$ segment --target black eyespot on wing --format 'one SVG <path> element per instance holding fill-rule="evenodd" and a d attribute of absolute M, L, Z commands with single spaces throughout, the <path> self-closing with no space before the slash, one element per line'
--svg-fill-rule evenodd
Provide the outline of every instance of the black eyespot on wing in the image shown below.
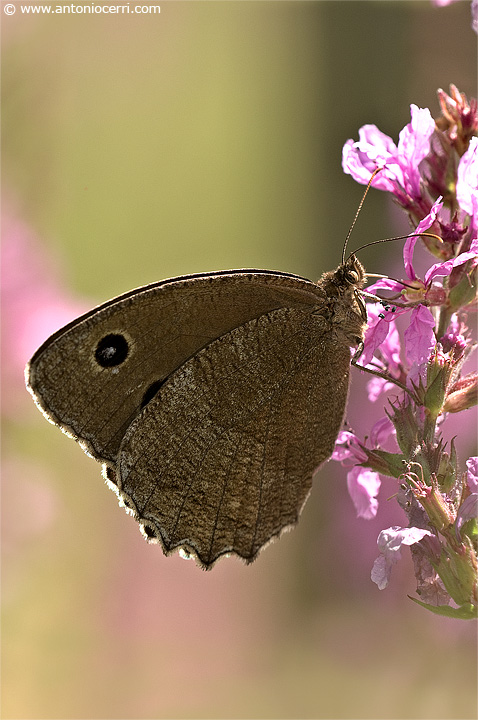
<path fill-rule="evenodd" d="M 118 485 L 117 481 L 116 474 L 109 466 L 105 465 L 104 468 L 104 475 L 106 479 L 107 480 L 111 483 L 115 485 Z"/>
<path fill-rule="evenodd" d="M 134 503 L 131 501 L 129 497 L 122 495 L 121 496 L 121 500 L 125 507 L 129 509 L 130 510 L 134 510 L 135 508 Z"/>
<path fill-rule="evenodd" d="M 143 399 L 141 404 L 141 408 L 144 408 L 152 399 L 156 394 L 165 381 L 163 380 L 157 380 L 150 385 L 144 394 Z"/>
<path fill-rule="evenodd" d="M 147 539 L 151 539 L 156 538 L 156 534 L 153 529 L 149 526 L 145 524 L 142 525 L 143 532 L 145 536 Z"/>
<path fill-rule="evenodd" d="M 102 338 L 98 344 L 95 353 L 95 358 L 98 364 L 104 368 L 108 368 L 118 366 L 124 362 L 128 354 L 129 348 L 127 340 L 123 335 L 117 334 L 109 334 Z"/>

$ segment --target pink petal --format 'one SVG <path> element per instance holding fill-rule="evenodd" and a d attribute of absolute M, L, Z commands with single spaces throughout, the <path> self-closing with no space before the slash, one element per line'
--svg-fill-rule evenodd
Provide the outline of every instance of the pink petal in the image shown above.
<path fill-rule="evenodd" d="M 364 349 L 359 361 L 360 365 L 366 366 L 370 363 L 376 351 L 379 347 L 385 359 L 387 359 L 394 368 L 398 367 L 400 360 L 400 343 L 398 333 L 395 326 L 395 321 L 397 317 L 409 311 L 408 309 L 396 308 L 394 312 L 384 309 L 372 304 L 367 304 L 368 324 L 364 340 Z"/>
<path fill-rule="evenodd" d="M 376 168 L 391 164 L 396 155 L 396 147 L 391 138 L 382 133 L 376 126 L 368 124 L 359 129 L 359 141 L 347 140 L 342 150 L 342 166 L 345 173 L 351 174 L 356 181 L 362 184 L 367 184 L 372 174 Z M 373 187 L 387 191 L 393 191 L 393 184 L 383 171 L 374 178 Z"/>
<path fill-rule="evenodd" d="M 454 258 L 442 263 L 437 263 L 431 266 L 424 276 L 424 283 L 426 287 L 430 286 L 433 279 L 438 276 L 448 276 L 453 269 L 454 265 Z"/>
<path fill-rule="evenodd" d="M 468 470 L 467 475 L 467 482 L 469 489 L 473 492 L 478 492 L 478 457 L 471 457 L 465 462 Z"/>
<path fill-rule="evenodd" d="M 378 319 L 374 324 L 367 327 L 364 340 L 364 350 L 359 360 L 360 364 L 365 366 L 370 363 L 376 350 L 377 350 L 384 341 L 387 336 L 389 328 L 388 323 L 383 319 Z"/>
<path fill-rule="evenodd" d="M 387 135 L 380 131 L 376 125 L 372 124 L 366 124 L 359 129 L 359 140 L 358 144 L 362 150 L 368 149 L 373 160 L 379 158 L 384 163 L 389 160 L 397 157 L 397 147 L 393 140 Z"/>
<path fill-rule="evenodd" d="M 374 562 L 371 573 L 371 579 L 378 587 L 378 589 L 382 590 L 386 588 L 389 582 L 393 563 L 389 562 L 385 556 L 379 555 Z"/>
<path fill-rule="evenodd" d="M 369 402 L 373 403 L 384 393 L 391 389 L 396 388 L 396 387 L 393 383 L 389 382 L 382 378 L 378 377 L 373 377 L 367 384 L 367 395 Z"/>
<path fill-rule="evenodd" d="M 356 181 L 362 184 L 367 184 L 370 178 L 374 168 L 371 169 L 365 158 L 360 156 L 353 140 L 349 138 L 344 145 L 342 151 L 342 168 L 346 174 L 351 174 Z"/>
<path fill-rule="evenodd" d="M 393 565 L 400 559 L 401 555 L 400 550 L 403 545 L 409 546 L 418 542 L 424 537 L 433 535 L 430 531 L 414 527 L 404 528 L 397 526 L 393 526 L 385 530 L 381 531 L 377 539 L 377 544 L 381 553 L 374 563 L 371 575 L 372 581 L 376 583 L 380 589 L 384 589 L 388 584 Z"/>
<path fill-rule="evenodd" d="M 478 263 L 478 242 L 474 239 L 469 251 L 460 254 L 456 257 L 441 263 L 437 263 L 430 267 L 424 278 L 424 284 L 428 287 L 435 276 L 448 276 L 454 268 L 470 260 L 476 260 Z"/>
<path fill-rule="evenodd" d="M 377 421 L 373 426 L 370 433 L 370 442 L 373 448 L 383 447 L 391 435 L 395 434 L 395 429 L 393 424 L 388 416 L 385 416 Z"/>
<path fill-rule="evenodd" d="M 459 205 L 470 216 L 474 215 L 478 206 L 478 137 L 472 137 L 467 150 L 461 158 L 458 167 L 457 175 L 456 194 Z M 475 228 L 478 224 L 478 218 L 474 217 L 474 224 Z"/>
<path fill-rule="evenodd" d="M 427 231 L 435 221 L 439 213 L 443 206 L 443 200 L 442 196 L 439 196 L 432 206 L 428 215 L 423 218 L 419 223 L 415 231 L 417 233 L 421 233 Z"/>
<path fill-rule="evenodd" d="M 400 292 L 403 288 L 403 284 L 389 278 L 381 278 L 370 286 L 366 288 L 366 292 L 373 294 L 378 290 L 383 289 Z"/>
<path fill-rule="evenodd" d="M 347 473 L 347 484 L 348 490 L 355 507 L 358 516 L 367 519 L 372 519 L 377 515 L 378 505 L 377 495 L 379 491 L 381 483 L 379 474 L 366 468 L 356 466 Z"/>
<path fill-rule="evenodd" d="M 403 128 L 399 135 L 398 152 L 398 159 L 404 175 L 405 180 L 404 187 L 407 193 L 414 198 L 421 197 L 419 163 L 428 155 L 430 148 L 430 138 L 435 128 L 435 123 L 428 108 L 419 108 L 412 103 L 411 108 L 411 122 Z"/>
<path fill-rule="evenodd" d="M 399 334 L 395 324 L 396 313 L 395 312 L 393 321 L 389 322 L 389 331 L 387 336 L 380 348 L 381 354 L 390 372 L 398 372 L 401 366 L 400 355 L 401 346 Z"/>
<path fill-rule="evenodd" d="M 398 526 L 393 526 L 385 530 L 381 531 L 378 537 L 377 542 L 380 552 L 386 556 L 399 556 L 400 549 L 402 545 L 409 546 L 419 542 L 423 537 L 432 535 L 431 531 L 415 527 L 402 528 Z"/>
<path fill-rule="evenodd" d="M 433 330 L 435 326 L 435 321 L 432 314 L 428 308 L 422 305 L 413 309 L 409 326 L 404 332 L 406 357 L 410 366 L 416 365 L 419 369 L 426 364 L 432 351 L 436 344 L 435 336 Z"/>
<path fill-rule="evenodd" d="M 413 266 L 413 252 L 420 233 L 427 231 L 435 221 L 439 212 L 443 205 L 442 199 L 441 195 L 433 205 L 429 213 L 419 223 L 413 235 L 410 235 L 407 239 L 404 246 L 403 254 L 405 269 L 408 277 L 412 280 L 416 279 L 416 275 Z"/>

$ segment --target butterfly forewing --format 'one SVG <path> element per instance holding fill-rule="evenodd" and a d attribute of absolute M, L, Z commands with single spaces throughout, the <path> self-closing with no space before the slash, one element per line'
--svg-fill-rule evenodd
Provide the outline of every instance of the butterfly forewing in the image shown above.
<path fill-rule="evenodd" d="M 38 405 L 49 418 L 78 440 L 98 460 L 114 463 L 123 437 L 132 421 L 169 375 L 208 343 L 247 321 L 271 310 L 285 306 L 309 306 L 317 301 L 318 289 L 314 284 L 297 276 L 261 271 L 238 271 L 188 277 L 160 283 L 142 288 L 108 302 L 85 315 L 54 335 L 38 350 L 27 367 L 27 384 Z"/>

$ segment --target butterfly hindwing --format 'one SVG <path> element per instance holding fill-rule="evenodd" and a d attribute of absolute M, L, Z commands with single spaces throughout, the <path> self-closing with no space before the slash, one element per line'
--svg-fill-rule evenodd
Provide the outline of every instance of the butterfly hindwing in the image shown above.
<path fill-rule="evenodd" d="M 130 427 L 121 445 L 117 472 L 118 484 L 148 536 L 158 538 L 167 554 L 180 546 L 193 553 L 204 567 L 210 567 L 220 555 L 233 552 L 250 562 L 254 559 L 261 547 L 285 528 L 296 523 L 311 486 L 314 471 L 331 454 L 342 419 L 347 396 L 350 354 L 346 346 L 336 352 L 333 372 L 326 372 L 326 358 L 331 349 L 322 319 L 310 310 L 284 308 L 267 313 L 246 323 L 205 347 L 173 373 Z"/>

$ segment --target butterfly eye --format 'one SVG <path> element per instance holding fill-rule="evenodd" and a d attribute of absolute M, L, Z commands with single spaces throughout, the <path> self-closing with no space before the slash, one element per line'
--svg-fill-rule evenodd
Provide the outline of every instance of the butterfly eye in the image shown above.
<path fill-rule="evenodd" d="M 345 274 L 345 278 L 348 283 L 353 284 L 357 283 L 359 281 L 359 277 L 358 273 L 354 270 L 347 270 Z"/>
<path fill-rule="evenodd" d="M 98 344 L 95 353 L 95 358 L 97 362 L 101 367 L 106 368 L 114 367 L 124 362 L 128 354 L 129 347 L 126 339 L 123 335 L 117 334 L 109 334 L 101 339 Z"/>

